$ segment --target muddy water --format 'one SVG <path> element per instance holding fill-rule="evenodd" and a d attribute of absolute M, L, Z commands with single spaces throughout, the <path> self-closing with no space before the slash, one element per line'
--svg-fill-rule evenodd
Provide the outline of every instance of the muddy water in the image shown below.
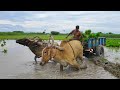
<path fill-rule="evenodd" d="M 83 70 L 75 71 L 71 69 L 68 67 L 64 68 L 64 71 L 61 73 L 59 70 L 59 64 L 55 65 L 55 64 L 50 62 L 44 66 L 40 66 L 39 64 L 35 65 L 34 62 L 34 54 L 26 47 L 18 44 L 13 40 L 8 40 L 7 43 L 6 47 L 8 50 L 9 51 L 5 54 L 0 52 L 0 79 L 33 79 L 117 79 L 113 75 L 106 71 L 101 67 L 97 66 L 90 61 L 86 58 L 85 59 L 88 65 L 88 68 Z M 109 51 L 109 53 L 106 54 L 107 59 L 108 58 L 107 56 L 112 53 L 112 51 L 107 48 L 105 48 L 105 52 L 107 52 Z M 112 58 L 112 55 L 108 56 L 110 57 L 111 56 Z M 37 60 L 40 61 L 40 59 Z M 118 55 L 119 57 L 119 54 Z M 110 52 L 111 51 L 111 53 Z"/>
<path fill-rule="evenodd" d="M 105 58 L 109 61 L 113 62 L 114 63 L 120 63 L 120 48 L 110 48 L 106 47 L 104 48 L 105 52 Z"/>

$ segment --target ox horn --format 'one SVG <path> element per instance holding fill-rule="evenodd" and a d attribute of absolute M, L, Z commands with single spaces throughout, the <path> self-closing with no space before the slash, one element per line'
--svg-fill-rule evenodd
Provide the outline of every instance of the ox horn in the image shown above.
<path fill-rule="evenodd" d="M 54 42 L 54 40 L 53 36 L 50 35 L 49 40 L 48 44 L 49 42 L 50 44 L 50 40 L 52 40 L 51 46 L 53 46 Z"/>

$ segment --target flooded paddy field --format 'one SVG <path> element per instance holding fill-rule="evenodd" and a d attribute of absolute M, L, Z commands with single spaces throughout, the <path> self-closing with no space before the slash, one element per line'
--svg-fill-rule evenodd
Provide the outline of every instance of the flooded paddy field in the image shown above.
<path fill-rule="evenodd" d="M 15 40 L 8 40 L 7 39 L 5 48 L 6 47 L 8 51 L 7 53 L 1 53 L 0 51 L 0 79 L 118 79 L 114 75 L 105 70 L 104 69 L 104 68 L 97 65 L 96 65 L 92 62 L 86 58 L 84 58 L 88 66 L 88 68 L 87 69 L 83 69 L 78 71 L 75 71 L 69 68 L 70 67 L 65 67 L 63 72 L 60 72 L 60 69 L 59 64 L 57 64 L 55 65 L 54 63 L 50 62 L 44 66 L 39 66 L 40 58 L 38 60 L 37 58 L 38 64 L 34 64 L 34 54 L 30 51 L 28 47 L 20 45 L 15 42 Z M 116 63 L 120 63 L 120 49 L 106 48 L 105 46 L 105 57 L 106 59 Z"/>

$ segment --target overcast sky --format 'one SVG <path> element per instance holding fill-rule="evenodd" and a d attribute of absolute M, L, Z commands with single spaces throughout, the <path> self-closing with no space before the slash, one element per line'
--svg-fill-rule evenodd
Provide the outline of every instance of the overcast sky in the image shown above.
<path fill-rule="evenodd" d="M 58 31 L 62 33 L 67 33 L 74 29 L 76 25 L 79 25 L 80 27 L 80 29 L 83 33 L 86 29 L 90 29 L 94 32 L 99 32 L 108 33 L 106 32 L 120 33 L 120 11 L 0 11 L 0 31 L 7 31 L 22 30 L 25 32 L 44 32 L 42 31 L 46 30 L 46 32 L 54 31 Z"/>

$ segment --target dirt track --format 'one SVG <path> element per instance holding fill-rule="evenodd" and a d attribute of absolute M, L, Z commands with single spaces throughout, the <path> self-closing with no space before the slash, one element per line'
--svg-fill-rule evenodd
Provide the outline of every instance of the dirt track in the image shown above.
<path fill-rule="evenodd" d="M 102 67 L 107 71 L 111 73 L 115 76 L 119 78 L 120 78 L 120 64 L 118 63 L 113 63 L 107 60 L 102 58 L 102 59 L 98 57 L 94 57 L 96 58 L 92 58 L 91 61 L 95 62 L 93 63 L 95 64 Z"/>

